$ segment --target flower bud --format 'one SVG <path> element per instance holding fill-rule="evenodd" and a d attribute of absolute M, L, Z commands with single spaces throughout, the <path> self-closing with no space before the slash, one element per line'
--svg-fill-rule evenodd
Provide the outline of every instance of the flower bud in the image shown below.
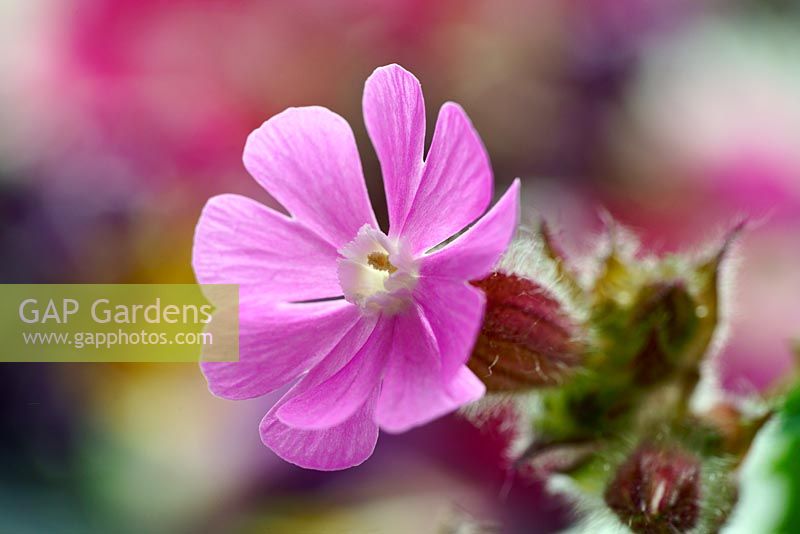
<path fill-rule="evenodd" d="M 512 274 L 497 272 L 472 284 L 485 292 L 487 301 L 484 323 L 468 366 L 485 384 L 490 391 L 515 391 L 540 386 L 549 386 L 561 383 L 580 363 L 580 345 L 575 338 L 576 326 L 563 309 L 562 305 L 547 289 L 530 279 Z"/>
<path fill-rule="evenodd" d="M 676 446 L 643 443 L 620 465 L 605 492 L 605 502 L 618 518 L 634 532 L 652 534 L 685 532 L 697 526 L 700 514 L 701 466 L 699 458 L 690 452 Z"/>
<path fill-rule="evenodd" d="M 646 326 L 649 330 L 644 344 L 633 361 L 635 380 L 639 385 L 648 385 L 669 378 L 681 363 L 684 348 L 688 345 L 698 328 L 697 304 L 680 281 L 654 283 L 642 289 L 637 308 L 634 313 L 633 324 Z"/>

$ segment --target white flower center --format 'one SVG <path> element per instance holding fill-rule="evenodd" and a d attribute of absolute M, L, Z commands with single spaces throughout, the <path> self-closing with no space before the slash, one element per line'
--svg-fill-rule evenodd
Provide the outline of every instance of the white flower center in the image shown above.
<path fill-rule="evenodd" d="M 338 261 L 338 276 L 345 298 L 370 313 L 396 314 L 404 309 L 411 302 L 413 289 L 416 285 L 418 276 L 418 264 L 408 252 L 401 242 L 390 239 L 379 230 L 366 225 L 359 230 L 355 238 L 338 252 L 343 256 Z"/>

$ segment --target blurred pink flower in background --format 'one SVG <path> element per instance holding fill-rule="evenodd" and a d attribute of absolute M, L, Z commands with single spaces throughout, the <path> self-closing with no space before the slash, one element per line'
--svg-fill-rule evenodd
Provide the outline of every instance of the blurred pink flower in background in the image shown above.
<path fill-rule="evenodd" d="M 331 471 L 358 465 L 373 453 L 379 429 L 397 433 L 424 424 L 482 396 L 486 388 L 465 365 L 482 323 L 484 297 L 467 283 L 488 273 L 510 242 L 518 222 L 519 184 L 515 183 L 490 211 L 450 244 L 429 252 L 483 215 L 492 197 L 492 172 L 486 151 L 462 108 L 452 102 L 442 105 L 429 152 L 424 160 L 425 114 L 421 85 L 413 75 L 396 65 L 378 68 L 366 82 L 363 104 L 365 120 L 383 170 L 390 221 L 389 235 L 380 232 L 371 208 L 352 131 L 344 119 L 323 107 L 290 108 L 268 120 L 249 137 L 244 153 L 245 165 L 254 178 L 292 214 L 291 219 L 242 196 L 224 195 L 210 199 L 197 226 L 193 262 L 200 283 L 240 283 L 240 361 L 231 363 L 209 362 L 202 365 L 212 393 L 236 400 L 262 395 L 302 378 L 270 411 L 261 423 L 261 440 L 283 458 L 304 467 Z"/>
<path fill-rule="evenodd" d="M 800 103 L 796 96 L 800 90 L 800 61 L 795 53 L 800 47 L 800 37 L 794 24 L 763 17 L 756 22 L 727 19 L 695 24 L 654 44 L 650 49 L 638 79 L 633 86 L 631 105 L 645 139 L 659 147 L 658 155 L 669 155 L 667 169 L 684 169 L 670 178 L 704 190 L 727 203 L 722 209 L 743 211 L 752 215 L 792 212 L 800 216 Z"/>
<path fill-rule="evenodd" d="M 362 54 L 348 54 L 346 50 L 372 50 L 377 57 L 404 49 L 407 55 L 423 44 L 449 2 L 428 5 L 423 2 L 377 2 L 350 0 L 334 3 L 317 0 L 304 0 L 290 3 L 239 0 L 225 4 L 212 0 L 184 1 L 78 0 L 66 16 L 72 20 L 71 32 L 63 37 L 55 83 L 70 90 L 69 99 L 88 115 L 101 135 L 125 135 L 117 140 L 122 149 L 165 172 L 199 174 L 216 181 L 235 168 L 238 141 L 249 132 L 256 118 L 279 111 L 287 99 L 299 102 L 320 102 L 328 106 L 338 100 L 337 89 L 321 82 L 337 78 L 342 85 L 355 84 L 364 66 L 375 64 Z M 158 168 L 173 164 L 176 168 Z"/>
<path fill-rule="evenodd" d="M 619 161 L 627 172 L 622 181 L 628 185 L 623 196 L 610 195 L 616 212 L 648 236 L 645 241 L 656 248 L 674 249 L 678 243 L 700 243 L 734 220 L 744 217 L 751 222 L 740 247 L 735 279 L 728 288 L 732 310 L 728 315 L 731 335 L 719 360 L 724 384 L 730 389 L 750 394 L 766 387 L 795 365 L 791 341 L 800 337 L 800 307 L 796 306 L 800 287 L 800 251 L 797 230 L 800 219 L 800 73 L 800 37 L 793 23 L 763 16 L 752 21 L 730 16 L 695 23 L 651 43 L 644 53 L 645 61 L 630 88 L 628 114 L 617 118 L 616 143 Z"/>

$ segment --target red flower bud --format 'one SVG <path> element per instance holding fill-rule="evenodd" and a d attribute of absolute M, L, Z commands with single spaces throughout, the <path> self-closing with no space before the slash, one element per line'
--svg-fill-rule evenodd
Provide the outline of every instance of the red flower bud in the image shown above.
<path fill-rule="evenodd" d="M 575 339 L 576 326 L 563 309 L 562 305 L 543 287 L 531 280 L 511 274 L 495 273 L 472 284 L 486 292 L 487 304 L 483 326 L 468 365 L 491 391 L 511 391 L 540 386 L 548 386 L 561 383 L 580 362 L 580 345 Z"/>
<path fill-rule="evenodd" d="M 685 532 L 697 525 L 700 510 L 701 461 L 692 453 L 676 446 L 667 446 L 644 443 L 637 448 L 625 462 L 621 464 L 605 492 L 605 501 L 623 523 L 637 533 L 655 534 Z"/>

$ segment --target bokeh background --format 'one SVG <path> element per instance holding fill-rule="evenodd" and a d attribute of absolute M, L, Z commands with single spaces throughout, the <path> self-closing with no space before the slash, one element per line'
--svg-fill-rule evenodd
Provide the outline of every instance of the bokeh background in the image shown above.
<path fill-rule="evenodd" d="M 233 191 L 271 202 L 243 170 L 240 157 L 247 133 L 287 106 L 323 104 L 347 118 L 355 131 L 375 206 L 384 207 L 379 171 L 360 113 L 362 84 L 375 67 L 397 61 L 422 79 L 430 125 L 444 100 L 464 105 L 490 152 L 499 192 L 516 176 L 523 178 L 525 218 L 551 217 L 577 255 L 593 242 L 601 206 L 642 235 L 646 250 L 697 249 L 745 216 L 752 223 L 738 250 L 738 275 L 730 285 L 729 342 L 716 359 L 722 382 L 729 390 L 754 396 L 791 367 L 791 345 L 800 335 L 800 6 L 794 0 L 445 0 L 441 1 L 317 0 L 5 0 L 0 3 L 0 283 L 144 283 L 193 282 L 190 255 L 193 227 L 208 196 Z M 454 416 L 400 436 L 383 436 L 371 461 L 347 472 L 320 475 L 284 464 L 260 444 L 256 426 L 274 398 L 232 403 L 211 397 L 195 365 L 0 365 L 0 532 L 112 532 L 425 533 L 467 521 L 505 532 L 554 532 L 568 524 L 565 505 L 547 497 L 534 477 L 508 471 L 502 452 L 509 433 L 501 421 L 488 422 L 481 430 Z"/>

